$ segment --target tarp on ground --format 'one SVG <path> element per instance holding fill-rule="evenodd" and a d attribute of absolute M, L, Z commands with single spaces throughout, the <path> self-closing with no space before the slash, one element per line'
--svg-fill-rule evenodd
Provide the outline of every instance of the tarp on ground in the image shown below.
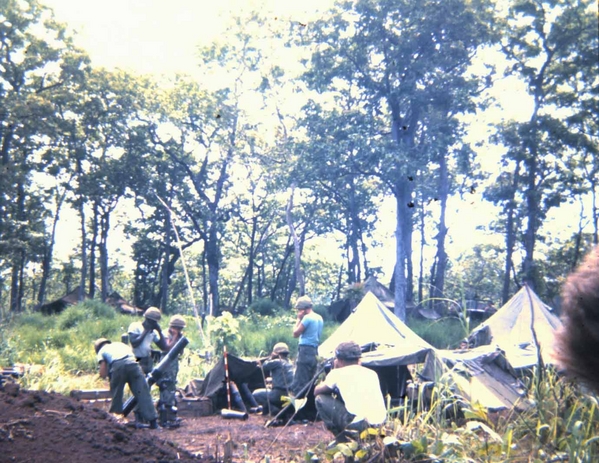
<path fill-rule="evenodd" d="M 509 362 L 516 369 L 528 368 L 538 364 L 539 354 L 537 347 L 537 341 L 540 348 L 540 354 L 545 364 L 555 364 L 555 333 L 561 326 L 561 322 L 550 307 L 543 303 L 529 286 L 523 286 L 509 301 L 487 320 L 473 330 L 469 337 L 471 344 L 475 346 L 488 345 L 497 345 L 504 351 Z"/>
<path fill-rule="evenodd" d="M 425 379 L 437 382 L 442 375 L 450 376 L 450 382 L 460 395 L 466 399 L 472 404 L 478 403 L 489 410 L 513 409 L 511 408 L 524 409 L 528 406 L 525 397 L 525 389 L 509 362 L 500 348 L 493 346 L 483 346 L 466 350 L 436 350 L 434 355 L 428 356 L 421 376 Z"/>

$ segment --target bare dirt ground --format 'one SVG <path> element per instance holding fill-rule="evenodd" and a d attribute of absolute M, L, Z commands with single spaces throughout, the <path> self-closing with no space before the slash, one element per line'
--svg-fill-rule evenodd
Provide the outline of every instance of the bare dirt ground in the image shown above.
<path fill-rule="evenodd" d="M 251 414 L 248 420 L 225 419 L 218 415 L 195 418 L 185 418 L 179 428 L 154 430 L 133 428 L 124 420 L 106 412 L 101 405 L 88 404 L 57 394 L 38 391 L 22 391 L 14 384 L 7 384 L 0 394 L 0 463 L 11 462 L 28 462 L 61 463 L 75 461 L 92 463 L 109 462 L 114 463 L 137 462 L 223 462 L 261 462 L 268 455 L 270 462 L 304 461 L 305 450 L 325 445 L 333 436 L 325 430 L 321 422 L 291 425 L 286 427 L 264 427 L 267 417 Z"/>

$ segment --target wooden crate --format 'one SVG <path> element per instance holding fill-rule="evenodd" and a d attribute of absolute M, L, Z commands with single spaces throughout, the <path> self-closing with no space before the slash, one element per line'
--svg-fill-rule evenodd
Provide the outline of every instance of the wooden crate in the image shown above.
<path fill-rule="evenodd" d="M 178 401 L 177 405 L 178 411 L 178 416 L 183 417 L 198 417 L 211 415 L 214 413 L 212 400 L 207 397 L 194 397 L 190 398 L 184 397 Z"/>

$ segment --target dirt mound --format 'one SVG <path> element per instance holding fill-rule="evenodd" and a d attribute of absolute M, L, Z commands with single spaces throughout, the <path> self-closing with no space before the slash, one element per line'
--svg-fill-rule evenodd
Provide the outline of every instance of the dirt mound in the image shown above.
<path fill-rule="evenodd" d="M 99 408 L 80 403 L 61 395 L 39 391 L 20 391 L 13 386 L 0 393 L 0 462 L 27 462 L 42 461 L 50 463 L 56 462 L 77 461 L 93 463 L 140 462 L 204 461 L 160 437 L 164 431 L 137 430 L 117 421 L 112 415 Z"/>
<path fill-rule="evenodd" d="M 175 429 L 135 429 L 127 425 L 125 420 L 116 418 L 100 407 L 80 402 L 62 395 L 40 391 L 19 391 L 15 384 L 7 384 L 4 391 L 0 391 L 0 462 L 28 462 L 43 461 L 47 463 L 74 461 L 97 463 L 108 461 L 112 463 L 129 462 L 218 462 L 222 461 L 243 462 L 262 462 L 267 454 L 271 462 L 303 461 L 306 450 L 320 446 L 332 439 L 332 435 L 326 430 L 321 422 L 296 423 L 286 427 L 264 427 L 267 417 L 251 414 L 248 420 L 227 420 L 218 415 L 195 418 L 184 418 L 180 427 Z"/>

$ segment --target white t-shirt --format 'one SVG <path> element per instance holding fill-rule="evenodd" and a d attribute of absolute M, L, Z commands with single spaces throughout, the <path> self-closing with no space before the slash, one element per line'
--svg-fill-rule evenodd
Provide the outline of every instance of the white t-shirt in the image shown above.
<path fill-rule="evenodd" d="M 156 331 L 151 331 L 153 332 L 147 333 L 140 345 L 132 348 L 134 354 L 137 358 L 141 358 L 150 356 L 151 352 L 151 347 L 153 342 L 157 342 L 161 339 Z M 144 329 L 142 322 L 134 322 L 130 324 L 128 330 L 128 334 L 130 341 L 138 339 L 141 335 Z"/>
<path fill-rule="evenodd" d="M 344 367 L 331 370 L 325 379 L 323 384 L 332 389 L 338 390 L 345 404 L 347 411 L 355 415 L 353 422 L 357 422 L 365 419 L 370 425 L 379 425 L 386 421 L 386 409 L 384 399 L 382 394 L 378 377 L 374 371 L 360 365 L 350 365 Z"/>

